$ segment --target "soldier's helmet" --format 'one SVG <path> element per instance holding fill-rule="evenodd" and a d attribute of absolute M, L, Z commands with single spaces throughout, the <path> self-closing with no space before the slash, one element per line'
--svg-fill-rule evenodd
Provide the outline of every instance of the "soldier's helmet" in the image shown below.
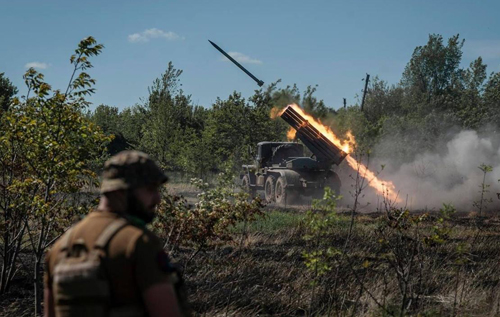
<path fill-rule="evenodd" d="M 168 177 L 164 173 L 152 159 L 146 154 L 142 152 L 133 150 L 126 150 L 128 151 L 123 151 L 110 158 L 105 164 L 102 176 L 101 193 L 105 193 L 114 191 L 138 188 L 153 185 L 157 185 L 158 186 L 168 181 Z"/>

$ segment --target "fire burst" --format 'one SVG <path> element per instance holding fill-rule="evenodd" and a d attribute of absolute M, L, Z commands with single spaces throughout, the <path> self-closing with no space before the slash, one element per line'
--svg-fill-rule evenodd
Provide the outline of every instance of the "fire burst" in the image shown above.
<path fill-rule="evenodd" d="M 304 112 L 302 108 L 295 104 L 292 104 L 287 107 L 292 107 L 297 112 L 311 125 L 332 142 L 336 146 L 344 151 L 345 153 L 350 154 L 355 149 L 356 142 L 354 137 L 349 130 L 346 134 L 345 140 L 340 140 L 329 127 L 322 124 L 319 120 Z M 395 187 L 391 181 L 383 181 L 378 178 L 375 173 L 371 171 L 364 165 L 348 155 L 346 160 L 350 167 L 359 172 L 361 176 L 367 179 L 369 186 L 375 189 L 380 194 L 395 202 L 399 202 L 400 200 L 395 190 Z M 270 115 L 273 119 L 281 115 L 288 108 L 286 107 L 281 110 L 273 108 Z M 297 131 L 291 127 L 287 134 L 287 138 L 290 140 L 294 140 Z"/>

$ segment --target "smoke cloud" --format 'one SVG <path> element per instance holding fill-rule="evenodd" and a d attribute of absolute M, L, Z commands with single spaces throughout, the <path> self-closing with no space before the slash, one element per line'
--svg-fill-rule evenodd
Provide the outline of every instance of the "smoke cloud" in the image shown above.
<path fill-rule="evenodd" d="M 475 131 L 468 130 L 457 133 L 446 143 L 441 146 L 435 153 L 427 152 L 417 155 L 412 162 L 403 164 L 375 158 L 369 167 L 375 171 L 382 163 L 387 167 L 379 173 L 379 178 L 393 182 L 402 201 L 399 206 L 407 205 L 410 210 L 418 210 L 427 209 L 436 210 L 442 207 L 443 203 L 451 203 L 460 211 L 478 211 L 473 203 L 481 200 L 481 186 L 484 174 L 478 166 L 484 164 L 492 167 L 492 171 L 486 173 L 485 184 L 489 186 L 483 198 L 493 200 L 484 204 L 483 210 L 497 208 L 500 203 L 496 194 L 500 192 L 500 138 L 496 135 L 484 136 Z M 346 167 L 342 165 L 343 194 L 347 201 L 351 200 L 349 190 L 353 192 L 352 170 L 346 175 Z M 367 188 L 364 197 L 360 200 L 371 203 L 371 211 L 374 203 L 379 207 L 384 199 Z M 380 146 L 384 146 L 383 141 Z"/>

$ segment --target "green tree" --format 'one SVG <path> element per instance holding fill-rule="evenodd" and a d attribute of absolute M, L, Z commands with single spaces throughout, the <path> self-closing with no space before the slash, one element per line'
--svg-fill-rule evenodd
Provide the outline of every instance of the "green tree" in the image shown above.
<path fill-rule="evenodd" d="M 408 90 L 408 93 L 412 94 L 416 101 L 423 102 L 423 104 L 443 110 L 452 104 L 449 99 L 439 97 L 451 92 L 457 85 L 460 80 L 462 72 L 459 67 L 462 56 L 462 48 L 465 40 L 459 40 L 459 35 L 452 36 L 448 41 L 447 45 L 444 45 L 442 35 L 431 34 L 426 45 L 415 48 L 411 59 L 405 69 L 401 82 L 402 86 Z M 428 107 L 423 107 L 422 111 L 429 111 Z"/>
<path fill-rule="evenodd" d="M 4 73 L 0 73 L 0 114 L 1 116 L 2 112 L 7 111 L 9 107 L 12 98 L 18 91 L 16 87 L 12 84 L 8 78 L 4 76 Z"/>
<path fill-rule="evenodd" d="M 199 133 L 198 129 L 202 128 L 203 126 L 198 115 L 203 115 L 200 109 L 192 106 L 190 96 L 185 95 L 180 86 L 180 77 L 182 71 L 174 68 L 173 64 L 170 62 L 167 69 L 161 78 L 155 80 L 149 90 L 150 94 L 146 106 L 148 116 L 145 121 L 145 126 L 140 146 L 145 150 L 156 158 L 163 167 L 169 170 L 185 172 L 187 168 L 186 161 L 186 144 L 188 144 L 193 140 L 187 139 L 194 134 Z"/>
<path fill-rule="evenodd" d="M 457 104 L 457 108 L 455 111 L 458 118 L 464 128 L 472 128 L 474 129 L 479 128 L 486 118 L 487 110 L 483 99 L 484 83 L 486 79 L 486 65 L 482 63 L 482 58 L 478 57 L 475 61 L 471 62 L 470 67 L 462 72 L 462 89 L 460 93 L 460 99 Z"/>
<path fill-rule="evenodd" d="M 131 148 L 140 149 L 141 147 L 140 143 L 144 136 L 144 132 L 147 127 L 148 118 L 150 114 L 149 110 L 142 105 L 138 104 L 132 107 L 129 107 L 120 112 L 119 117 L 119 130 L 122 134 Z"/>
<path fill-rule="evenodd" d="M 323 100 L 318 100 L 314 95 L 317 89 L 317 85 L 313 87 L 309 85 L 304 92 L 301 104 L 302 108 L 308 113 L 321 120 L 323 120 L 328 117 L 329 114 L 333 113 L 332 109 L 328 108 L 324 103 Z"/>
<path fill-rule="evenodd" d="M 10 228 L 11 224 L 10 219 L 14 216 L 19 217 L 24 229 L 21 230 L 21 239 L 26 239 L 34 261 L 35 313 L 40 314 L 41 292 L 41 271 L 43 254 L 71 223 L 77 217 L 86 211 L 85 205 L 78 200 L 77 192 L 98 180 L 91 168 L 92 162 L 102 156 L 106 145 L 111 140 L 94 124 L 83 113 L 89 104 L 84 97 L 93 94 L 95 81 L 84 71 L 92 67 L 88 57 L 96 56 L 101 52 L 103 45 L 97 44 L 94 38 L 88 37 L 81 41 L 70 60 L 74 68 L 73 74 L 65 92 L 54 90 L 44 80 L 44 76 L 31 68 L 26 73 L 24 78 L 28 88 L 28 95 L 22 99 L 14 99 L 12 106 L 2 118 L 0 141 L 0 150 L 3 160 L 1 175 L 9 175 L 8 182 L 4 186 L 4 195 L 0 198 L 2 215 L 2 227 Z"/>
<path fill-rule="evenodd" d="M 252 133 L 250 134 L 249 145 L 255 147 L 258 142 L 265 141 L 285 141 L 286 132 L 289 128 L 288 124 L 282 120 L 271 119 L 270 116 L 272 109 L 281 109 L 292 103 L 297 103 L 300 98 L 297 87 L 294 84 L 293 88 L 289 86 L 283 89 L 277 89 L 277 84 L 281 81 L 274 82 L 264 89 L 256 90 L 254 94 L 249 99 L 251 105 L 250 124 L 252 128 Z"/>
<path fill-rule="evenodd" d="M 235 92 L 226 100 L 217 99 L 210 112 L 207 119 L 205 129 L 203 132 L 203 137 L 207 143 L 209 151 L 214 155 L 214 159 L 212 169 L 219 169 L 223 163 L 229 160 L 233 161 L 235 169 L 242 164 L 242 158 L 246 157 L 245 153 L 248 152 L 247 147 L 250 143 L 250 136 L 254 128 L 250 124 L 251 108 L 241 96 L 241 94 Z"/>
<path fill-rule="evenodd" d="M 492 73 L 489 78 L 486 84 L 484 92 L 484 100 L 486 111 L 485 118 L 489 118 L 488 121 L 494 124 L 498 127 L 500 124 L 500 72 Z"/>
<path fill-rule="evenodd" d="M 113 139 L 108 145 L 108 151 L 109 155 L 113 155 L 117 153 L 126 149 L 130 148 L 129 143 L 121 131 L 121 123 L 119 111 L 117 107 L 113 107 L 105 105 L 99 105 L 94 111 L 91 115 L 92 121 L 98 126 L 109 136 L 113 137 Z"/>

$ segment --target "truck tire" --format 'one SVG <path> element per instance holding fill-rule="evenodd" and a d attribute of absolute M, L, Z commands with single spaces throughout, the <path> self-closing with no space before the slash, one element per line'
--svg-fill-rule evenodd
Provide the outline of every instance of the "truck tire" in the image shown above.
<path fill-rule="evenodd" d="M 324 182 L 324 187 L 328 187 L 334 191 L 336 196 L 340 195 L 341 182 L 339 177 L 337 173 L 333 172 L 329 172 L 326 177 L 325 184 Z M 323 199 L 325 191 L 325 189 L 323 188 L 319 188 L 313 191 L 310 198 L 315 199 Z"/>
<path fill-rule="evenodd" d="M 249 193 L 251 198 L 254 198 L 256 195 L 256 191 L 254 187 L 250 186 L 250 184 L 251 184 L 249 175 L 244 175 L 241 180 L 241 186 L 245 192 Z"/>
<path fill-rule="evenodd" d="M 265 183 L 265 196 L 266 202 L 270 203 L 274 201 L 275 201 L 275 187 L 276 179 L 275 177 L 271 175 L 272 176 L 268 176 Z"/>
<path fill-rule="evenodd" d="M 333 172 L 329 172 L 331 173 L 328 173 L 327 178 L 325 183 L 325 187 L 329 187 L 334 191 L 336 196 L 340 196 L 341 182 L 340 178 L 337 173 Z"/>
<path fill-rule="evenodd" d="M 319 200 L 323 199 L 324 195 L 324 188 L 318 188 L 320 189 L 315 189 L 311 194 L 311 199 L 315 200 Z"/>
<path fill-rule="evenodd" d="M 277 204 L 281 206 L 285 206 L 287 203 L 287 198 L 288 192 L 286 186 L 286 180 L 282 177 L 281 176 L 277 179 L 275 189 L 275 200 Z"/>

